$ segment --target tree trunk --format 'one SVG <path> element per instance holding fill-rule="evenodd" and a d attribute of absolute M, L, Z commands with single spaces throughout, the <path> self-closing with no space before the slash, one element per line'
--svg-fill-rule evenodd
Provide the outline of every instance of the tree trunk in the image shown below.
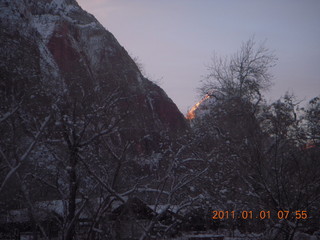
<path fill-rule="evenodd" d="M 69 194 L 68 205 L 68 209 L 67 224 L 68 222 L 66 236 L 65 240 L 71 240 L 74 238 L 75 232 L 75 226 L 76 222 L 74 218 L 75 218 L 76 208 L 76 195 L 78 186 L 77 181 L 76 164 L 77 166 L 77 149 L 75 148 L 71 150 L 70 160 L 69 179 Z"/>

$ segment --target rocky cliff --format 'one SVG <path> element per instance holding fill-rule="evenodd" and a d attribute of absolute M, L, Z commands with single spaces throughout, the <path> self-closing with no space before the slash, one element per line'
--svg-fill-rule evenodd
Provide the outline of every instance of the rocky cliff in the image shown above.
<path fill-rule="evenodd" d="M 114 103 L 113 114 L 124 115 L 121 134 L 121 138 L 129 141 L 134 140 L 138 151 L 152 150 L 146 148 L 156 148 L 158 139 L 164 131 L 173 134 L 186 130 L 185 119 L 173 102 L 160 87 L 147 79 L 141 74 L 136 64 L 112 34 L 108 31 L 90 14 L 85 11 L 73 0 L 6 0 L 0 2 L 0 22 L 1 26 L 0 43 L 0 77 L 2 105 L 1 113 L 5 113 L 14 102 L 11 96 L 15 94 L 21 97 L 25 114 L 41 114 L 44 106 L 51 106 L 60 99 L 67 96 L 68 101 L 64 100 L 64 104 L 70 106 L 78 100 L 82 105 L 86 104 L 82 99 L 90 99 L 90 104 L 100 101 L 104 101 L 104 96 L 117 95 L 117 99 Z M 76 109 L 81 112 L 81 107 Z"/>

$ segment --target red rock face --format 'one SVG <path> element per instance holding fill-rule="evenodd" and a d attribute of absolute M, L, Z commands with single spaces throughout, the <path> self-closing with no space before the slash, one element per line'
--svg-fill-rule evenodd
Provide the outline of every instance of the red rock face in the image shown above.
<path fill-rule="evenodd" d="M 75 72 L 76 68 L 80 66 L 78 62 L 80 58 L 80 56 L 78 52 L 73 48 L 71 42 L 69 38 L 70 34 L 67 23 L 63 23 L 53 34 L 53 36 L 51 37 L 47 46 L 51 53 L 55 61 L 59 67 L 62 72 Z"/>
<path fill-rule="evenodd" d="M 203 104 L 206 100 L 210 98 L 210 97 L 211 96 L 207 95 L 203 98 L 191 108 L 188 112 L 186 116 L 186 119 L 191 120 L 195 118 L 196 116 L 196 112 L 200 110 L 199 109 L 200 107 L 204 107 Z"/>

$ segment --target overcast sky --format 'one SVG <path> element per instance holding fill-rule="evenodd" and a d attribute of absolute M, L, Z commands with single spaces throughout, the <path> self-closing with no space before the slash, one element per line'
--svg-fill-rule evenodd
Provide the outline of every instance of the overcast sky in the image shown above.
<path fill-rule="evenodd" d="M 274 76 L 274 85 L 266 95 L 268 99 L 276 99 L 288 91 L 295 93 L 299 99 L 309 99 L 320 94 L 320 0 L 182 0 L 77 0 L 81 7 L 96 17 L 104 27 L 112 33 L 131 56 L 138 57 L 143 66 L 148 77 L 156 81 L 160 80 L 160 85 L 173 100 L 184 115 L 199 99 L 199 93 L 197 89 L 200 85 L 200 81 L 207 72 L 206 66 L 209 62 L 213 53 L 223 56 L 232 54 L 238 50 L 242 43 L 254 35 L 257 42 L 266 41 L 266 45 L 269 49 L 273 50 L 279 59 L 276 66 L 272 71 Z"/>

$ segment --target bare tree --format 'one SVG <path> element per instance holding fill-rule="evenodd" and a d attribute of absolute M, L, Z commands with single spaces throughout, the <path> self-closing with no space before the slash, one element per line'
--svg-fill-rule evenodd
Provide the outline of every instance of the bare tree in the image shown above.
<path fill-rule="evenodd" d="M 314 145 L 320 141 L 320 96 L 319 96 L 310 100 L 308 105 L 306 109 L 305 110 L 305 117 L 307 126 L 306 127 L 308 130 L 308 138 L 311 142 L 311 146 L 312 144 Z"/>
<path fill-rule="evenodd" d="M 297 107 L 292 97 L 287 95 L 281 100 L 269 105 L 264 102 L 262 92 L 270 86 L 272 77 L 270 70 L 275 64 L 276 56 L 263 45 L 257 47 L 253 38 L 243 44 L 239 52 L 229 58 L 214 58 L 208 74 L 201 88 L 202 94 L 207 94 L 213 101 L 206 101 L 204 115 L 193 121 L 193 129 L 200 146 L 208 156 L 210 162 L 208 172 L 212 176 L 207 178 L 206 191 L 210 194 L 219 192 L 212 201 L 222 208 L 239 210 L 244 207 L 252 209 L 269 209 L 273 211 L 289 210 L 293 212 L 301 210 L 309 211 L 317 206 L 317 200 L 319 196 L 319 173 L 313 167 L 317 150 L 316 144 L 310 145 L 311 150 L 303 149 L 308 139 L 315 139 L 317 135 L 317 126 L 319 120 L 317 98 L 312 101 L 311 108 L 304 114 L 297 111 Z M 303 220 L 299 219 L 292 221 L 286 218 L 278 222 L 276 218 L 272 226 L 280 226 L 278 233 L 282 235 L 287 239 L 292 239 Z"/>
<path fill-rule="evenodd" d="M 12 130 L 10 131 L 11 135 L 10 137 L 12 146 L 9 151 L 9 148 L 4 149 L 0 148 L 0 154 L 1 158 L 4 163 L 5 167 L 8 171 L 6 172 L 1 184 L 0 188 L 0 192 L 2 196 L 6 196 L 6 193 L 3 193 L 7 183 L 13 180 L 17 181 L 20 190 L 22 194 L 25 201 L 33 232 L 33 238 L 37 240 L 37 229 L 39 227 L 45 238 L 46 234 L 38 219 L 38 214 L 35 209 L 34 204 L 30 196 L 31 194 L 30 190 L 27 186 L 26 177 L 28 176 L 24 173 L 20 173 L 20 169 L 23 165 L 30 164 L 30 156 L 35 148 L 40 138 L 47 126 L 50 120 L 51 116 L 47 116 L 38 129 L 36 129 L 30 141 L 27 145 L 21 144 L 19 140 L 19 133 L 15 129 L 15 121 L 7 118 L 5 121 L 9 121 L 4 124 Z M 6 141 L 6 146 L 8 143 Z"/>
<path fill-rule="evenodd" d="M 261 97 L 261 91 L 268 88 L 270 85 L 272 76 L 269 69 L 274 66 L 277 59 L 273 53 L 263 44 L 261 44 L 256 47 L 256 43 L 253 37 L 241 45 L 240 51 L 228 58 L 228 57 L 223 58 L 215 56 L 212 58 L 212 62 L 208 69 L 209 72 L 200 89 L 203 94 L 210 94 L 212 90 L 216 89 L 228 96 L 235 96 L 252 100 L 256 99 L 258 102 Z"/>
<path fill-rule="evenodd" d="M 318 150 L 316 146 L 309 149 L 305 147 L 308 140 L 309 130 L 304 127 L 305 116 L 300 112 L 296 105 L 292 96 L 286 95 L 283 99 L 279 100 L 267 107 L 264 113 L 263 129 L 268 133 L 268 137 L 264 139 L 264 146 L 255 145 L 251 149 L 256 153 L 251 155 L 251 159 L 245 162 L 249 166 L 246 177 L 242 177 L 248 185 L 248 191 L 253 193 L 256 204 L 265 209 L 269 209 L 275 212 L 284 211 L 289 211 L 291 215 L 298 211 L 306 211 L 309 219 L 297 217 L 287 217 L 280 220 L 276 217 L 271 220 L 273 228 L 273 234 L 269 236 L 272 239 L 277 239 L 281 236 L 285 239 L 291 240 L 300 228 L 308 226 L 314 228 L 310 222 L 307 225 L 306 221 L 317 221 L 318 217 L 314 213 L 314 209 L 319 208 L 320 175 L 316 165 Z"/>
<path fill-rule="evenodd" d="M 50 116 L 47 116 L 36 133 L 35 134 L 32 141 L 30 143 L 26 148 L 24 152 L 23 152 L 20 157 L 18 153 L 19 152 L 18 147 L 18 143 L 16 143 L 15 148 L 15 155 L 14 153 L 15 158 L 11 160 L 11 157 L 6 155 L 2 149 L 0 147 L 0 153 L 1 157 L 9 170 L 3 180 L 0 187 L 0 194 L 3 189 L 5 185 L 10 179 L 19 169 L 24 162 L 27 161 L 28 158 L 38 141 L 40 136 L 48 124 L 49 120 L 50 120 Z M 13 138 L 15 138 L 14 135 Z"/>
<path fill-rule="evenodd" d="M 73 97 L 65 97 L 65 99 L 55 106 L 54 119 L 55 123 L 46 134 L 47 138 L 43 143 L 54 163 L 55 172 L 51 170 L 48 175 L 44 170 L 40 175 L 36 173 L 34 177 L 47 186 L 55 190 L 62 202 L 64 202 L 64 212 L 60 224 L 64 239 L 73 239 L 76 234 L 76 228 L 79 218 L 89 201 L 88 196 L 96 193 L 96 184 L 93 183 L 85 172 L 81 161 L 86 162 L 89 166 L 95 162 L 91 158 L 96 156 L 95 151 L 99 152 L 102 145 L 101 139 L 107 136 L 111 136 L 116 133 L 120 123 L 125 116 L 116 112 L 116 104 L 119 99 L 119 92 L 116 90 L 109 95 L 101 97 L 100 95 L 93 96 L 89 95 L 85 95 L 81 98 Z"/>

